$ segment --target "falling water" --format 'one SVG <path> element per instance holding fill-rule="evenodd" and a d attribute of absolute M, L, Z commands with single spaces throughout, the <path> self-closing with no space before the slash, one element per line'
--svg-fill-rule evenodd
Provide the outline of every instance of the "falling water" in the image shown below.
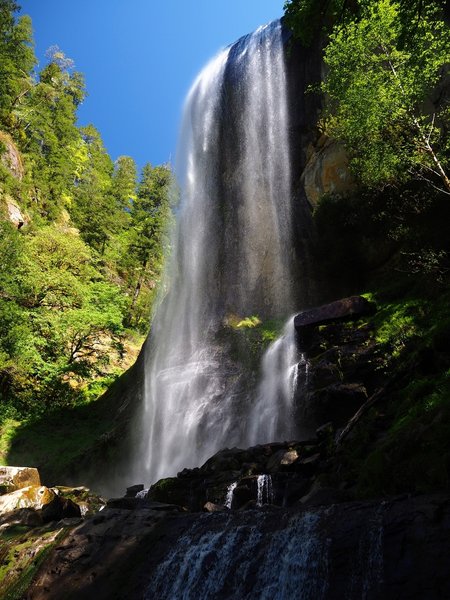
<path fill-rule="evenodd" d="M 271 475 L 260 475 L 257 479 L 257 506 L 261 507 L 265 504 L 272 504 L 274 499 L 273 492 L 272 480 Z"/>
<path fill-rule="evenodd" d="M 212 598 L 244 598 L 248 600 L 324 600 L 327 591 L 328 581 L 328 543 L 321 530 L 321 514 L 307 513 L 290 517 L 280 516 L 277 531 L 269 530 L 273 525 L 273 514 L 253 514 L 247 515 L 248 525 L 236 525 L 233 513 L 224 515 L 202 516 L 176 543 L 157 568 L 144 597 L 148 600 L 155 598 L 162 600 L 206 600 Z"/>
<path fill-rule="evenodd" d="M 276 390 L 270 407 L 269 391 L 257 393 L 262 415 L 256 426 L 250 396 L 243 393 L 243 374 L 219 336 L 229 315 L 244 317 L 255 314 L 274 317 L 288 314 L 293 311 L 292 229 L 287 107 L 282 28 L 278 21 L 259 29 L 218 54 L 200 74 L 190 91 L 185 104 L 176 169 L 181 195 L 171 259 L 166 275 L 166 294 L 156 312 L 146 358 L 145 414 L 142 420 L 145 442 L 139 453 L 146 463 L 138 468 L 152 481 L 176 473 L 179 469 L 198 465 L 220 448 L 233 445 L 248 445 L 255 439 L 267 441 L 293 435 L 292 419 L 278 415 L 286 409 L 284 391 Z M 252 421 L 251 432 L 246 424 Z"/>
<path fill-rule="evenodd" d="M 228 486 L 225 500 L 225 504 L 224 504 L 226 508 L 231 509 L 232 507 L 233 498 L 234 490 L 237 486 L 237 482 L 233 482 Z"/>
<path fill-rule="evenodd" d="M 249 418 L 249 440 L 251 445 L 282 439 L 294 439 L 297 432 L 297 428 L 293 412 L 293 403 L 297 382 L 299 357 L 297 348 L 293 323 L 293 318 L 290 318 L 284 328 L 283 335 L 271 344 L 263 357 L 261 381 L 256 394 L 256 400 Z"/>

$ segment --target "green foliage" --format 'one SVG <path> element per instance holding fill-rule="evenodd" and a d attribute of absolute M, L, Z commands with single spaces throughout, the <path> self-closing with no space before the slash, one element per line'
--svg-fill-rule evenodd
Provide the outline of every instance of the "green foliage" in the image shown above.
<path fill-rule="evenodd" d="M 236 328 L 252 328 L 256 327 L 261 324 L 261 321 L 257 315 L 253 316 L 247 317 L 243 319 L 236 324 Z"/>
<path fill-rule="evenodd" d="M 1 128 L 11 132 L 15 130 L 16 124 L 13 111 L 22 97 L 32 87 L 32 78 L 30 74 L 36 62 L 33 49 L 31 21 L 29 17 L 25 16 L 16 21 L 14 14 L 19 8 L 13 0 L 0 0 L 0 122 Z"/>
<path fill-rule="evenodd" d="M 343 141 L 351 155 L 351 165 L 361 181 L 370 186 L 409 179 L 412 174 L 440 181 L 442 187 L 450 191 L 450 183 L 446 174 L 447 160 L 445 139 L 442 133 L 448 121 L 447 107 L 438 103 L 431 109 L 425 108 L 425 103 L 442 79 L 444 68 L 450 59 L 450 34 L 447 26 L 440 18 L 437 10 L 432 4 L 427 7 L 406 40 L 401 20 L 399 3 L 392 0 L 378 0 L 362 7 L 360 18 L 333 29 L 325 54 L 325 62 L 329 71 L 322 87 L 328 98 L 328 109 L 322 121 L 323 130 L 333 138 Z"/>
<path fill-rule="evenodd" d="M 119 262 L 120 267 L 129 282 L 128 292 L 131 298 L 126 323 L 142 330 L 147 327 L 147 318 L 162 268 L 163 256 L 169 252 L 169 243 L 168 234 L 172 220 L 173 200 L 171 194 L 174 189 L 171 172 L 168 166 L 164 165 L 153 167 L 147 163 L 143 168 L 140 180 L 137 186 L 136 195 L 132 199 L 130 214 L 131 226 L 128 233 L 124 237 L 126 249 Z"/>
<path fill-rule="evenodd" d="M 432 300 L 423 293 L 403 298 L 397 296 L 394 301 L 384 301 L 385 294 L 379 292 L 373 296 L 377 299 L 378 311 L 371 319 L 379 349 L 379 356 L 385 358 L 380 364 L 382 385 L 388 385 L 382 401 L 374 405 L 364 419 L 358 424 L 351 439 L 343 446 L 342 475 L 355 481 L 355 493 L 360 497 L 407 492 L 429 492 L 450 488 L 450 452 L 448 442 L 450 431 L 450 323 L 448 312 L 450 298 L 448 290 Z"/>
<path fill-rule="evenodd" d="M 126 353 L 133 355 L 148 330 L 151 308 L 160 271 L 172 205 L 169 196 L 171 177 L 169 168 L 145 166 L 138 182 L 137 168 L 132 157 L 121 156 L 114 164 L 105 148 L 100 134 L 94 126 L 78 127 L 76 110 L 85 97 L 84 77 L 74 69 L 74 62 L 55 45 L 47 51 L 48 63 L 38 72 L 34 71 L 36 63 L 30 17 L 15 18 L 19 7 L 11 0 L 0 0 L 0 157 L 7 156 L 0 163 L 0 358 L 0 419 L 17 421 L 51 410 L 92 400 L 131 362 Z M 3 199 L 17 203 L 31 224 L 19 231 L 6 220 L 7 212 Z M 17 162 L 16 169 L 8 162 L 11 154 Z"/>
<path fill-rule="evenodd" d="M 313 40 L 323 31 L 328 31 L 334 23 L 339 22 L 347 16 L 349 11 L 355 12 L 358 6 L 358 2 L 349 2 L 345 0 L 287 0 L 284 5 L 286 23 L 293 32 L 296 37 L 301 41 L 304 46 L 310 46 Z"/>
<path fill-rule="evenodd" d="M 364 11 L 368 9 L 373 3 L 369 0 L 286 0 L 284 7 L 285 11 L 285 22 L 296 38 L 300 40 L 304 46 L 310 46 L 313 40 L 318 36 L 325 37 L 330 34 L 334 27 L 338 27 L 351 21 L 359 20 Z M 399 24 L 401 28 L 400 42 L 403 43 L 415 34 L 417 26 L 426 14 L 426 10 L 429 6 L 425 6 L 423 0 L 398 0 Z M 432 3 L 437 10 L 444 12 L 447 7 L 447 0 L 437 0 Z"/>
<path fill-rule="evenodd" d="M 6 260 L 0 269 L 0 278 L 3 296 L 0 300 L 0 375 L 4 396 L 20 410 L 40 411 L 50 406 L 73 401 L 76 395 L 72 387 L 75 381 L 81 382 L 95 374 L 102 375 L 109 362 L 113 347 L 120 353 L 125 301 L 118 287 L 107 282 L 96 267 L 92 253 L 79 237 L 50 226 L 37 229 L 33 235 L 24 236 L 5 223 L 1 223 L 3 234 L 1 239 Z M 36 399 L 41 399 L 37 406 Z"/>

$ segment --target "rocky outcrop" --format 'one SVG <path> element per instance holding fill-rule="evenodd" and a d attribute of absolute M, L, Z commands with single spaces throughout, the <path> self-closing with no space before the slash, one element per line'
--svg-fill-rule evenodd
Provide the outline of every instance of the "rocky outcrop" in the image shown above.
<path fill-rule="evenodd" d="M 49 488 L 41 485 L 39 472 L 36 468 L 22 467 L 9 467 L 0 467 L 0 530 L 8 529 L 19 524 L 29 527 L 36 527 L 48 522 L 77 518 L 97 511 L 105 505 L 105 501 L 91 493 L 89 489 L 82 487 L 76 488 L 60 487 Z"/>
<path fill-rule="evenodd" d="M 17 203 L 8 195 L 5 196 L 6 203 L 7 213 L 9 220 L 17 229 L 21 229 L 25 225 L 27 224 L 27 218 L 25 217 Z"/>
<path fill-rule="evenodd" d="M 24 173 L 24 168 L 20 152 L 10 136 L 4 132 L 0 132 L 0 161 L 10 172 L 17 180 L 22 180 Z"/>
<path fill-rule="evenodd" d="M 24 169 L 20 152 L 12 139 L 10 135 L 0 131 L 0 162 L 2 166 L 6 168 L 13 177 L 19 181 L 21 181 L 24 175 Z M 19 201 L 5 192 L 2 186 L 0 186 L 0 198 L 4 202 L 6 217 L 13 225 L 19 229 L 29 222 L 19 205 Z"/>
<path fill-rule="evenodd" d="M 316 482 L 318 475 L 327 468 L 327 440 L 324 435 L 321 440 L 317 439 L 302 442 L 296 441 L 261 445 L 246 449 L 233 448 L 220 451 L 199 468 L 185 469 L 175 477 L 161 480 L 152 486 L 145 497 L 149 500 L 176 504 L 190 511 L 210 510 L 212 505 L 235 510 L 253 508 L 258 505 L 269 504 L 280 506 L 290 506 L 308 494 Z"/>
<path fill-rule="evenodd" d="M 294 317 L 294 325 L 297 335 L 299 344 L 302 350 L 308 350 L 312 343 L 313 334 L 320 326 L 332 323 L 341 323 L 351 320 L 355 321 L 364 316 L 372 314 L 375 310 L 375 305 L 361 296 L 351 296 L 351 297 L 340 299 L 322 306 L 303 311 Z"/>
<path fill-rule="evenodd" d="M 316 144 L 310 145 L 308 153 L 308 161 L 302 174 L 302 181 L 307 199 L 313 208 L 317 205 L 321 197 L 325 194 L 348 194 L 356 189 L 356 185 L 355 180 L 350 170 L 348 155 L 343 145 L 323 135 L 319 139 Z"/>

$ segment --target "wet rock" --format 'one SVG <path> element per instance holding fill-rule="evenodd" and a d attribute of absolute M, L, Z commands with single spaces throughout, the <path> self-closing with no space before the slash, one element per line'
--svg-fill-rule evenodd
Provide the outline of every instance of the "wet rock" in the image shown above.
<path fill-rule="evenodd" d="M 134 497 L 140 492 L 144 490 L 144 485 L 142 484 L 139 484 L 128 487 L 126 490 L 126 497 Z"/>
<path fill-rule="evenodd" d="M 108 499 L 106 507 L 110 508 L 129 510 L 134 510 L 142 504 L 141 500 L 135 497 L 122 497 L 116 498 Z"/>
<path fill-rule="evenodd" d="M 267 462 L 267 471 L 271 472 L 290 465 L 294 463 L 298 459 L 299 455 L 297 450 L 278 450 Z"/>
<path fill-rule="evenodd" d="M 143 509 L 143 508 L 161 511 L 180 511 L 181 507 L 177 505 L 169 503 L 154 501 L 146 498 L 130 497 L 125 497 L 109 499 L 107 502 L 106 507 L 109 509 L 132 510 Z"/>
<path fill-rule="evenodd" d="M 448 495 L 387 498 L 382 501 L 348 502 L 335 503 L 337 490 L 322 488 L 322 494 L 329 493 L 329 502 L 320 506 L 310 503 L 286 509 L 271 507 L 255 510 L 228 511 L 209 514 L 167 514 L 144 509 L 134 511 L 105 509 L 102 522 L 88 519 L 61 540 L 40 569 L 26 595 L 27 600 L 123 599 L 200 597 L 205 588 L 218 600 L 230 599 L 230 588 L 235 597 L 256 600 L 275 590 L 270 597 L 300 598 L 302 591 L 307 597 L 329 600 L 370 598 L 374 600 L 405 598 L 412 600 L 450 598 L 450 580 L 448 576 L 448 557 L 450 550 L 450 499 Z"/>

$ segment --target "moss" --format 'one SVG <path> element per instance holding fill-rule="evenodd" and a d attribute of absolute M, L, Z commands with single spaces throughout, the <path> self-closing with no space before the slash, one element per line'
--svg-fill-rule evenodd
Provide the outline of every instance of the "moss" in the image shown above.
<path fill-rule="evenodd" d="M 67 533 L 69 529 L 61 529 L 56 531 L 47 529 L 30 530 L 23 527 L 17 526 L 0 535 L 0 545 L 2 560 L 0 567 L 0 596 L 6 600 L 20 600 L 28 589 L 42 564 L 53 549 Z"/>

